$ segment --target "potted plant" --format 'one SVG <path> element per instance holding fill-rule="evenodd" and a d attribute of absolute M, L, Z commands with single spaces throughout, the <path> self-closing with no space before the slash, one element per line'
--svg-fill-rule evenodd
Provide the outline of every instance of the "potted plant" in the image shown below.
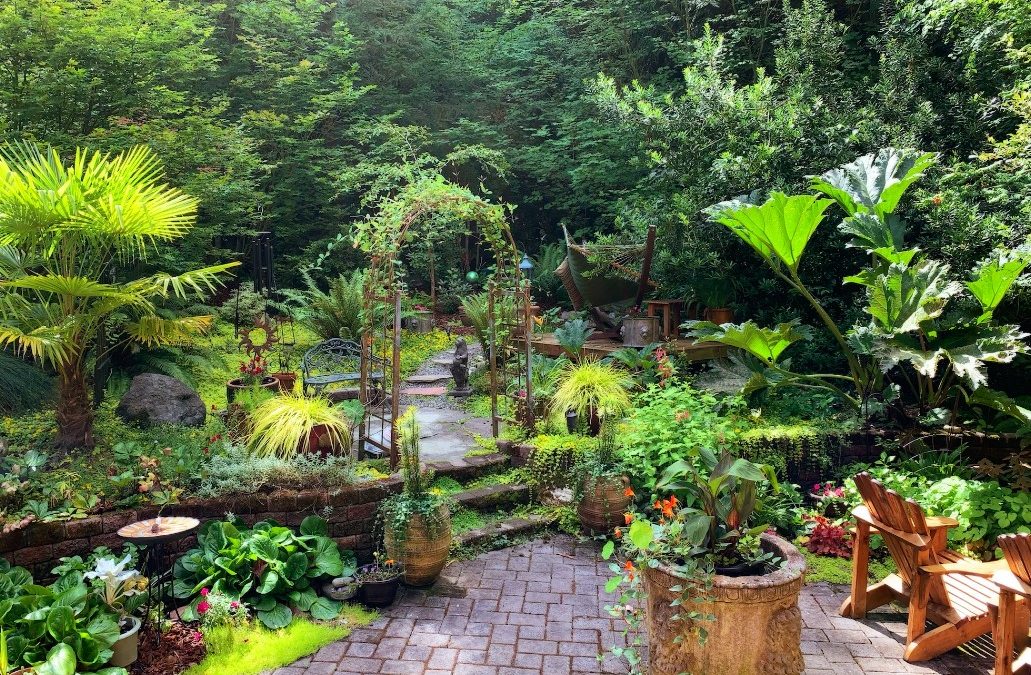
<path fill-rule="evenodd" d="M 734 322 L 734 311 L 728 307 L 736 296 L 733 278 L 729 273 L 712 273 L 712 274 L 696 280 L 692 285 L 695 294 L 705 307 L 703 318 L 718 325 Z"/>
<path fill-rule="evenodd" d="M 401 493 L 388 497 L 381 505 L 380 510 L 384 525 L 384 541 L 387 554 L 390 558 L 401 562 L 404 568 L 404 580 L 408 585 L 421 586 L 432 583 L 439 575 L 447 559 L 452 537 L 450 517 L 447 497 L 429 489 L 433 474 L 423 471 L 420 461 L 419 435 L 420 431 L 416 416 L 416 407 L 410 407 L 398 421 L 401 470 L 404 485 Z"/>
<path fill-rule="evenodd" d="M 274 390 L 279 387 L 278 380 L 266 373 L 267 363 L 260 354 L 255 354 L 246 361 L 241 361 L 239 368 L 240 376 L 227 382 L 227 401 L 232 404 L 240 390 L 255 388 Z"/>
<path fill-rule="evenodd" d="M 614 422 L 603 421 L 597 449 L 582 458 L 575 467 L 574 496 L 581 525 L 586 531 L 599 534 L 612 532 L 614 528 L 624 523 L 624 516 L 634 495 L 617 452 Z"/>
<path fill-rule="evenodd" d="M 403 572 L 403 566 L 393 559 L 387 558 L 378 552 L 374 554 L 375 562 L 371 564 L 360 567 L 355 574 L 355 579 L 358 585 L 358 597 L 361 602 L 372 607 L 387 607 L 394 602 Z"/>
<path fill-rule="evenodd" d="M 556 415 L 574 416 L 579 420 L 585 422 L 592 435 L 599 434 L 602 418 L 620 418 L 631 408 L 629 390 L 632 386 L 632 381 L 628 374 L 610 364 L 594 360 L 586 360 L 580 363 L 570 364 L 565 367 L 552 399 L 552 409 Z"/>
<path fill-rule="evenodd" d="M 843 487 L 835 487 L 831 481 L 822 484 L 818 483 L 813 485 L 810 497 L 814 501 L 818 511 L 828 518 L 836 519 L 844 517 L 848 511 L 849 503 Z"/>
<path fill-rule="evenodd" d="M 582 318 L 573 318 L 555 329 L 554 335 L 565 355 L 574 360 L 579 361 L 586 343 L 594 333 L 594 329 Z"/>
<path fill-rule="evenodd" d="M 131 614 L 142 606 L 148 582 L 138 571 L 130 567 L 132 556 L 127 554 L 121 561 L 111 557 L 101 557 L 96 560 L 94 569 L 83 574 L 85 580 L 97 580 L 97 592 L 108 608 L 118 616 L 120 635 L 111 647 L 113 654 L 109 662 L 112 666 L 125 667 L 135 662 L 138 657 L 139 631 L 141 626 L 141 619 Z"/>
<path fill-rule="evenodd" d="M 348 450 L 351 444 L 351 425 L 340 411 L 325 397 L 307 397 L 297 394 L 284 394 L 268 398 L 256 408 L 251 418 L 250 447 L 254 455 L 288 457 L 298 452 L 320 452 L 325 455 Z"/>
<path fill-rule="evenodd" d="M 641 348 L 660 341 L 659 317 L 646 315 L 641 312 L 640 307 L 634 306 L 629 309 L 622 322 L 620 333 L 624 345 L 630 347 Z"/>
<path fill-rule="evenodd" d="M 627 514 L 628 531 L 620 540 L 628 557 L 617 580 L 630 586 L 616 609 L 632 627 L 641 622 L 629 600 L 643 589 L 649 650 L 649 671 L 654 675 L 671 675 L 682 672 L 800 674 L 804 666 L 801 650 L 801 615 L 797 605 L 805 568 L 804 558 L 788 541 L 749 523 L 757 504 L 758 485 L 769 482 L 776 490 L 776 481 L 772 468 L 725 454 L 720 459 L 704 448 L 698 460 L 706 473 L 700 473 L 691 462 L 682 460 L 671 465 L 661 477 L 656 490 L 669 496 L 655 501 L 652 514 Z M 615 547 L 610 541 L 603 551 L 603 558 L 611 557 Z M 622 653 L 639 663 L 633 646 Z"/>

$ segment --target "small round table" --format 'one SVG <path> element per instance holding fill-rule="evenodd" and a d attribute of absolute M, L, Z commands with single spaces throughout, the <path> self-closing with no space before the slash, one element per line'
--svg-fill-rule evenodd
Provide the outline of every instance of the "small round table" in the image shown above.
<path fill-rule="evenodd" d="M 135 522 L 120 528 L 117 532 L 118 536 L 127 541 L 138 545 L 145 546 L 144 573 L 150 579 L 144 624 L 148 621 L 156 598 L 163 610 L 164 594 L 168 591 L 172 582 L 172 566 L 163 571 L 164 544 L 181 540 L 198 528 L 200 521 L 194 518 L 173 516 L 160 517 Z"/>

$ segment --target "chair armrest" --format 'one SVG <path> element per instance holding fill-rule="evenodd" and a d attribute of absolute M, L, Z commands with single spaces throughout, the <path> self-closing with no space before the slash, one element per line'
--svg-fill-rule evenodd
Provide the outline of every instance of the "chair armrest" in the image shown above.
<path fill-rule="evenodd" d="M 949 517 L 939 516 L 933 516 L 929 517 L 925 517 L 926 526 L 931 529 L 940 528 L 950 528 L 957 527 L 959 524 L 958 520 Z"/>
<path fill-rule="evenodd" d="M 1005 559 L 989 562 L 983 562 L 972 560 L 967 560 L 950 563 L 920 566 L 920 572 L 936 575 L 940 575 L 956 573 L 988 578 L 999 572 L 1008 570 L 1008 564 Z"/>

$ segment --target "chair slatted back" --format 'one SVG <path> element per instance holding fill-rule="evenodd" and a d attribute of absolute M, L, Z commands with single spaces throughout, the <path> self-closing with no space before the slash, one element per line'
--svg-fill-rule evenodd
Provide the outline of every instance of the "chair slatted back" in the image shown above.
<path fill-rule="evenodd" d="M 897 567 L 899 576 L 908 584 L 912 584 L 919 566 L 939 563 L 935 543 L 927 524 L 923 509 L 913 500 L 904 498 L 896 492 L 887 488 L 864 471 L 853 478 L 861 496 L 872 517 L 876 520 L 886 547 Z M 940 578 L 935 576 L 930 583 L 930 597 L 935 603 L 951 606 L 945 587 Z M 927 538 L 927 544 L 919 547 L 884 530 L 881 525 L 896 531 Z"/>
<path fill-rule="evenodd" d="M 1025 583 L 1031 584 L 1031 534 L 1005 534 L 998 537 L 998 544 L 1003 551 L 1010 570 Z"/>

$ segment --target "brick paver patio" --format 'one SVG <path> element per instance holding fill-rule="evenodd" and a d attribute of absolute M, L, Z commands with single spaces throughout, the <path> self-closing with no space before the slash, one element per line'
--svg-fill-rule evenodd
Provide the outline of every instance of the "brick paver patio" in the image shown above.
<path fill-rule="evenodd" d="M 313 656 L 276 671 L 276 675 L 411 673 L 430 675 L 512 675 L 627 672 L 612 656 L 600 665 L 595 656 L 621 637 L 619 622 L 609 617 L 603 607 L 613 599 L 603 591 L 610 572 L 598 558 L 598 547 L 566 536 L 553 536 L 508 549 L 494 551 L 447 568 L 441 580 L 428 591 L 410 590 L 374 624 L 322 649 Z M 868 673 L 941 673 L 961 675 L 990 673 L 987 655 L 973 656 L 954 652 L 931 662 L 914 666 L 901 660 L 905 615 L 894 612 L 873 614 L 870 621 L 858 622 L 839 617 L 836 612 L 845 591 L 825 584 L 807 585 L 801 599 L 804 622 L 802 645 L 809 675 Z"/>

